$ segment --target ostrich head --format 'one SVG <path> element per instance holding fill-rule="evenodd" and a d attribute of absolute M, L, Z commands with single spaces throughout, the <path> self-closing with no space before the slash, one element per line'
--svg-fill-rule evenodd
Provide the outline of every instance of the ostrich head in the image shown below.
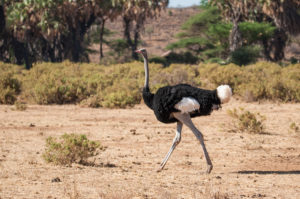
<path fill-rule="evenodd" d="M 223 105 L 223 103 L 227 103 L 230 99 L 232 95 L 232 91 L 231 88 L 227 85 L 221 85 L 217 87 L 217 93 L 218 97 Z"/>
<path fill-rule="evenodd" d="M 147 58 L 147 52 L 145 48 L 141 48 L 141 49 L 134 51 L 137 53 L 143 54 L 142 55 L 146 60 Z"/>

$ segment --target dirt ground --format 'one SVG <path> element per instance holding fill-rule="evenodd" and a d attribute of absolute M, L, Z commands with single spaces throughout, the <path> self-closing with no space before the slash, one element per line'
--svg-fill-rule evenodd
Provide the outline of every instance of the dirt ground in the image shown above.
<path fill-rule="evenodd" d="M 13 106 L 0 105 L 0 198 L 45 198 L 49 199 L 74 198 L 111 198 L 115 199 L 130 198 L 214 198 L 218 199 L 227 198 L 286 198 L 295 199 L 300 198 L 300 133 L 290 132 L 290 124 L 294 122 L 300 125 L 300 104 L 281 104 L 268 102 L 258 103 L 246 103 L 233 99 L 228 105 L 224 105 L 222 110 L 216 111 L 210 116 L 192 119 L 196 125 L 204 135 L 209 153 L 215 167 L 210 175 L 205 174 L 206 166 L 201 146 L 192 133 L 187 127 L 183 127 L 182 140 L 172 155 L 163 171 L 159 173 L 155 171 L 171 145 L 175 132 L 176 124 L 163 124 L 158 122 L 151 111 L 144 105 L 138 105 L 130 109 L 93 109 L 72 105 L 56 106 L 47 106 L 29 105 L 26 111 L 15 111 Z M 56 166 L 44 162 L 42 155 L 45 148 L 45 141 L 48 136 L 58 137 L 65 133 L 77 133 L 86 134 L 90 140 L 99 140 L 107 149 L 96 157 L 94 166 L 86 166 L 75 164 L 70 167 Z M 259 112 L 266 116 L 266 133 L 262 134 L 233 133 L 226 130 L 232 121 L 225 110 L 239 107 L 243 107 L 252 112 Z"/>

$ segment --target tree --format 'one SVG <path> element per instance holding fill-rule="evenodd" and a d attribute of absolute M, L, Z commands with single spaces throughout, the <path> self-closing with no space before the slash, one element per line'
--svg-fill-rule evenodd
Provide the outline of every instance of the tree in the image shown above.
<path fill-rule="evenodd" d="M 127 42 L 131 49 L 133 59 L 138 59 L 138 55 L 134 52 L 138 49 L 137 48 L 140 37 L 140 32 L 144 27 L 144 23 L 147 17 L 148 18 L 153 18 L 159 15 L 159 12 L 163 9 L 168 5 L 168 0 L 119 0 L 120 5 L 122 5 L 122 15 L 124 27 L 124 37 L 127 41 Z"/>
<path fill-rule="evenodd" d="M 220 11 L 217 7 L 206 5 L 208 6 L 201 6 L 201 12 L 189 18 L 182 26 L 183 32 L 181 32 L 176 36 L 180 39 L 178 41 L 167 46 L 168 49 L 185 49 L 192 52 L 196 55 L 203 61 L 220 61 L 220 59 L 226 59 L 229 55 L 230 42 L 228 39 L 230 35 L 230 31 L 234 25 L 231 23 L 222 19 Z M 268 23 L 248 22 L 240 22 L 236 28 L 238 29 L 240 35 L 239 46 L 238 50 L 242 46 L 251 46 L 240 52 L 251 52 L 247 50 L 256 45 L 262 44 L 262 40 L 269 40 L 273 35 L 275 27 Z M 257 51 L 260 48 L 252 48 Z"/>
<path fill-rule="evenodd" d="M 266 56 L 271 60 L 276 61 L 280 60 L 285 57 L 283 52 L 287 39 L 287 33 L 296 34 L 300 33 L 300 16 L 299 12 L 300 6 L 300 0 L 259 0 L 261 1 L 253 0 L 242 1 L 234 0 L 210 0 L 210 4 L 218 6 L 221 12 L 225 18 L 234 23 L 239 23 L 243 21 L 247 21 L 270 22 L 274 24 L 277 28 L 274 35 L 273 39 L 268 41 L 264 41 L 264 47 Z M 231 50 L 235 49 L 239 39 L 239 31 L 234 24 L 232 31 L 230 39 L 234 41 L 231 44 Z M 271 55 L 272 48 L 273 52 L 273 58 Z"/>
<path fill-rule="evenodd" d="M 84 42 L 84 37 L 87 31 L 97 18 L 101 18 L 102 30 L 104 30 L 104 22 L 109 18 L 115 17 L 117 12 L 113 11 L 113 4 L 114 0 L 109 1 L 105 0 L 92 0 L 88 1 L 82 0 L 21 0 L 17 1 L 5 1 L 5 7 L 2 6 L 4 15 L 4 21 L 2 17 L 0 21 L 5 23 L 6 28 L 0 39 L 6 36 L 4 45 L 0 46 L 0 52 L 6 52 L 0 56 L 1 60 L 11 60 L 16 57 L 16 64 L 26 63 L 26 67 L 29 68 L 33 62 L 40 60 L 55 62 L 65 59 L 69 59 L 74 62 L 83 61 L 88 61 L 88 56 L 86 52 L 86 47 Z M 103 34 L 99 36 L 103 40 Z"/>
<path fill-rule="evenodd" d="M 100 47 L 99 46 L 100 57 L 100 61 L 104 56 L 103 51 L 103 47 L 105 28 L 105 23 L 108 19 L 113 20 L 121 14 L 121 5 L 119 4 L 115 4 L 118 2 L 114 0 L 96 0 L 96 4 L 97 8 L 95 10 L 95 14 L 98 20 L 98 25 L 100 25 L 99 37 L 99 41 Z"/>
<path fill-rule="evenodd" d="M 6 12 L 7 31 L 11 33 L 16 40 L 24 46 L 25 52 L 24 58 L 27 68 L 34 62 L 38 60 L 49 61 L 60 61 L 67 58 L 73 61 L 79 61 L 87 58 L 83 55 L 82 57 L 84 49 L 82 45 L 83 36 L 89 27 L 93 22 L 95 18 L 92 8 L 93 8 L 92 2 L 80 1 L 75 2 L 66 0 L 55 1 L 47 0 L 24 0 L 22 1 L 14 1 L 7 7 Z M 18 53 L 14 52 L 16 58 Z"/>
<path fill-rule="evenodd" d="M 205 60 L 216 57 L 225 58 L 228 56 L 228 41 L 229 31 L 231 28 L 231 24 L 222 22 L 219 10 L 215 7 L 201 7 L 201 12 L 189 18 L 182 26 L 183 32 L 181 32 L 176 36 L 180 39 L 177 42 L 169 44 L 166 49 L 179 49 L 177 48 L 186 49 L 192 51 L 195 55 L 200 56 L 200 59 L 204 61 Z"/>

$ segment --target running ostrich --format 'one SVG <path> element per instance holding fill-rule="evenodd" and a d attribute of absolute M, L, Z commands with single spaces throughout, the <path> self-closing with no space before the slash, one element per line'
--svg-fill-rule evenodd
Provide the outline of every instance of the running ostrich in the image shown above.
<path fill-rule="evenodd" d="M 171 147 L 160 165 L 159 172 L 163 169 L 176 146 L 178 145 L 181 139 L 181 132 L 183 124 L 190 128 L 202 146 L 207 164 L 207 173 L 210 173 L 213 167 L 212 163 L 204 143 L 204 139 L 202 133 L 196 128 L 191 119 L 193 117 L 209 115 L 214 110 L 218 110 L 223 103 L 227 103 L 232 95 L 231 88 L 227 85 L 221 85 L 215 90 L 206 90 L 194 87 L 187 84 L 181 84 L 159 88 L 155 95 L 151 93 L 149 87 L 149 75 L 147 50 L 143 48 L 136 51 L 136 52 L 142 55 L 144 60 L 145 80 L 143 91 L 143 100 L 148 107 L 153 110 L 158 121 L 165 123 L 173 123 L 177 122 L 177 127 L 176 134 Z"/>

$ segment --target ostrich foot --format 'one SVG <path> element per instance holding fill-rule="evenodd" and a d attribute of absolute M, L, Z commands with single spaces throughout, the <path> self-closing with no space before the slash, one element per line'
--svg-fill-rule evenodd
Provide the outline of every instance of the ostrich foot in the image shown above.
<path fill-rule="evenodd" d="M 206 173 L 209 174 L 210 174 L 213 168 L 213 165 L 207 165 L 207 169 Z"/>

